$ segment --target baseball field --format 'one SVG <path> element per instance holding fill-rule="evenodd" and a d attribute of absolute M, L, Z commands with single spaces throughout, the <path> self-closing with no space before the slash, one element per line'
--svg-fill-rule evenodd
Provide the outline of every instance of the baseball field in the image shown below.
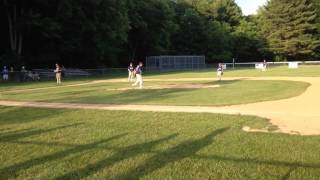
<path fill-rule="evenodd" d="M 31 83 L 0 83 L 0 179 L 318 179 L 320 175 L 320 94 L 320 66 L 302 66 L 298 69 L 289 69 L 285 67 L 271 68 L 264 72 L 252 69 L 227 70 L 222 80 L 217 82 L 215 70 L 207 70 L 184 72 L 144 73 L 144 89 L 135 89 L 124 76 L 89 78 L 64 81 L 61 86 L 56 86 L 54 80 Z"/>

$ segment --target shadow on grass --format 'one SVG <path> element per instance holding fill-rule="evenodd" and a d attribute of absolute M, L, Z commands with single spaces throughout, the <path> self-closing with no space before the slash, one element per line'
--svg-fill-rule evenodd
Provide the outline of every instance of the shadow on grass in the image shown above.
<path fill-rule="evenodd" d="M 34 128 L 24 128 L 26 129 L 12 130 L 8 129 L 9 131 L 4 132 L 0 132 L 0 138 L 1 140 L 2 136 L 8 136 L 13 135 L 17 133 L 28 132 L 26 131 L 34 130 Z"/>
<path fill-rule="evenodd" d="M 185 93 L 190 93 L 191 95 L 194 91 L 195 96 L 198 90 L 199 91 L 203 89 L 199 88 L 201 89 L 194 88 L 196 89 L 187 89 L 174 88 L 170 89 L 148 90 L 131 90 L 118 93 L 107 96 L 106 99 L 115 99 L 117 104 L 117 102 L 122 103 L 127 103 L 129 102 L 133 104 L 135 103 L 154 102 L 162 101 L 179 98 L 179 96 L 185 96 Z M 238 82 L 242 80 L 229 80 L 227 81 L 213 81 L 204 83 L 198 82 L 187 82 L 184 84 L 194 84 L 213 85 L 219 85 L 223 86 L 226 85 L 230 85 Z M 215 87 L 210 90 L 215 91 Z"/>
<path fill-rule="evenodd" d="M 139 155 L 152 151 L 152 150 L 155 146 L 171 139 L 172 139 L 178 135 L 179 134 L 173 134 L 166 137 L 156 140 L 140 144 L 136 144 L 131 146 L 117 149 L 115 154 L 110 157 L 106 159 L 101 160 L 96 163 L 88 165 L 86 167 L 75 170 L 57 178 L 55 179 L 72 179 L 70 178 L 80 179 L 84 178 L 93 174 L 104 168 L 111 166 L 117 163 L 126 159 L 132 158 Z"/>
<path fill-rule="evenodd" d="M 10 132 L 4 133 L 0 135 L 0 142 L 8 142 L 28 137 L 42 134 L 47 133 L 54 131 L 68 128 L 73 127 L 75 127 L 83 124 L 85 123 L 77 123 L 75 124 L 67 125 L 55 127 L 54 128 L 42 129 L 25 129 L 12 132 Z"/>
<path fill-rule="evenodd" d="M 165 89 L 161 90 L 136 90 L 120 91 L 115 93 L 109 94 L 105 94 L 99 93 L 102 95 L 84 95 L 80 97 L 67 96 L 69 97 L 67 98 L 64 97 L 53 99 L 53 101 L 60 102 L 87 103 L 89 103 L 93 104 L 97 103 L 106 104 L 137 104 L 145 102 L 159 101 L 175 97 L 179 96 L 178 95 L 177 93 L 184 91 L 184 92 L 188 91 L 192 91 L 192 89 L 183 90 L 179 89 Z"/>
<path fill-rule="evenodd" d="M 100 93 L 97 95 L 85 95 L 85 93 L 80 93 L 84 96 L 78 97 L 73 96 L 72 92 L 65 92 L 68 96 L 68 98 L 63 97 L 54 99 L 54 101 L 62 102 L 91 103 L 97 103 L 120 104 L 138 104 L 151 102 L 155 102 L 169 100 L 173 98 L 179 98 L 179 93 L 183 93 L 182 94 L 194 91 L 200 90 L 202 89 L 192 89 L 188 88 L 184 89 L 178 88 L 174 88 L 170 89 L 146 89 L 138 90 L 140 89 L 121 91 L 116 91 L 110 94 L 104 94 Z M 242 80 L 229 80 L 227 81 L 215 81 L 203 83 L 199 82 L 190 83 L 189 82 L 185 84 L 193 84 L 216 85 L 228 85 L 236 83 Z M 172 84 L 172 82 L 168 82 L 168 84 Z M 216 88 L 212 88 L 213 91 Z"/>
<path fill-rule="evenodd" d="M 203 84 L 212 85 L 226 85 L 233 84 L 246 80 L 246 78 L 238 78 L 240 79 L 230 80 L 222 80 L 220 81 L 218 80 L 205 83 L 201 83 Z"/>
<path fill-rule="evenodd" d="M 196 140 L 188 141 L 182 143 L 178 145 L 163 152 L 159 153 L 152 157 L 146 160 L 145 163 L 115 178 L 116 179 L 138 179 L 155 171 L 166 166 L 167 164 L 171 163 L 193 156 L 199 151 L 212 143 L 214 139 L 214 137 L 227 131 L 230 128 L 224 128 L 213 131 L 204 137 Z"/>
<path fill-rule="evenodd" d="M 98 146 L 108 142 L 122 137 L 126 135 L 127 134 L 121 134 L 109 138 L 92 143 L 88 144 L 80 145 L 76 145 L 73 147 L 69 149 L 51 154 L 43 156 L 33 159 L 20 163 L 0 169 L 0 179 L 6 179 L 13 178 L 18 175 L 19 171 L 30 168 L 33 166 L 39 165 L 45 163 L 63 158 L 76 153 L 80 153 L 91 150 L 98 147 Z"/>
<path fill-rule="evenodd" d="M 94 87 L 91 89 L 69 89 L 67 88 L 60 91 L 48 91 L 44 90 L 33 93 L 31 95 L 28 99 L 32 99 L 44 101 L 66 102 L 81 103 L 99 103 L 106 104 L 104 103 L 113 104 L 137 104 L 155 102 L 161 102 L 178 98 L 185 95 L 185 94 L 193 91 L 197 91 L 202 90 L 197 88 L 193 89 L 188 88 L 184 89 L 179 88 L 163 89 L 135 89 L 123 91 L 112 91 L 104 93 L 104 91 L 107 91 L 105 86 L 101 86 L 101 88 Z M 183 83 L 179 82 L 178 84 L 192 84 L 215 85 L 222 85 L 220 86 L 235 84 L 244 79 L 237 79 L 235 80 L 212 81 L 208 82 L 187 82 Z M 173 84 L 176 82 L 166 82 L 169 84 Z M 152 85 L 157 85 L 153 81 Z M 126 86 L 130 87 L 130 83 Z M 47 100 L 44 98 L 49 97 Z M 148 84 L 146 81 L 146 87 Z M 163 82 L 159 83 L 163 85 Z M 213 91 L 216 88 L 212 88 Z"/>
<path fill-rule="evenodd" d="M 188 158 L 218 161 L 227 161 L 235 163 L 244 163 L 270 166 L 287 167 L 288 171 L 282 176 L 285 179 L 289 177 L 297 168 L 320 168 L 320 163 L 289 162 L 273 160 L 263 160 L 246 158 L 230 157 L 215 155 L 198 155 L 197 152 L 213 143 L 215 137 L 225 132 L 230 128 L 222 128 L 217 130 L 216 130 L 201 138 L 194 140 L 187 140 L 176 146 L 163 151 L 154 150 L 155 147 L 160 144 L 175 138 L 179 134 L 174 134 L 155 140 L 139 144 L 135 144 L 127 147 L 109 147 L 108 142 L 118 139 L 127 135 L 128 134 L 122 134 L 91 143 L 82 145 L 54 142 L 43 142 L 21 141 L 17 141 L 16 138 L 11 138 L 9 143 L 42 145 L 51 146 L 62 146 L 68 149 L 51 154 L 46 155 L 22 162 L 0 169 L 0 179 L 6 179 L 18 177 L 20 171 L 28 169 L 35 166 L 53 161 L 60 160 L 64 158 L 78 153 L 82 154 L 98 148 L 103 149 L 109 149 L 115 152 L 111 156 L 94 163 L 85 165 L 85 167 L 73 170 L 55 179 L 80 179 L 88 177 L 104 169 L 131 158 L 148 153 L 154 153 L 154 155 L 136 167 L 122 174 L 120 174 L 114 179 L 138 179 L 150 174 L 172 163 Z"/>
<path fill-rule="evenodd" d="M 1 131 L 8 131 L 12 129 L 10 128 L 2 128 L 0 129 L 0 133 L 1 135 Z"/>
<path fill-rule="evenodd" d="M 249 159 L 250 158 L 246 159 L 233 157 L 227 157 L 211 155 L 212 156 L 202 155 L 197 155 L 193 158 L 200 159 L 210 160 L 225 161 L 229 161 L 237 163 L 241 163 L 260 164 L 277 166 L 281 166 L 293 168 L 297 168 L 301 167 L 306 168 L 320 168 L 320 164 L 318 163 L 309 163 L 291 162 L 287 162 L 272 160 L 267 160 Z"/>
<path fill-rule="evenodd" d="M 32 109 L 32 113 L 30 113 L 30 108 L 7 107 L 6 107 L 0 109 L 0 125 L 4 125 L 19 124 L 31 122 L 39 120 L 48 119 L 57 116 L 59 116 L 65 112 L 64 110 L 54 109 L 49 112 L 45 109 Z M 21 118 L 16 118 L 19 117 Z"/>

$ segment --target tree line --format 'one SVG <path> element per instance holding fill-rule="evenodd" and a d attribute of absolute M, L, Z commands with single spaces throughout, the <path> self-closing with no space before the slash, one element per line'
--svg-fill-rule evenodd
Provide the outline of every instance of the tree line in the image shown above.
<path fill-rule="evenodd" d="M 238 62 L 270 60 L 279 61 L 304 60 L 316 60 L 320 54 L 320 2 L 316 0 L 269 0 L 265 6 L 261 7 L 257 15 L 244 16 L 239 6 L 232 0 L 3 0 L 0 5 L 1 23 L 0 35 L 2 40 L 0 44 L 0 60 L 2 65 L 38 67 L 50 67 L 57 62 L 69 67 L 95 68 L 100 67 L 120 67 L 132 61 L 143 61 L 146 56 L 155 55 L 206 55 L 207 63 L 230 62 L 234 57 Z"/>

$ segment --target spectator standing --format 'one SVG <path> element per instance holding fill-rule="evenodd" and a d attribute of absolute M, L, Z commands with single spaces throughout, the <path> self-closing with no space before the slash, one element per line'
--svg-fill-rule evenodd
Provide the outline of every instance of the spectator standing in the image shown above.
<path fill-rule="evenodd" d="M 59 64 L 54 65 L 56 66 L 56 70 L 55 68 L 54 72 L 56 76 L 57 85 L 60 85 L 61 83 L 61 72 L 62 72 L 61 68 Z"/>
<path fill-rule="evenodd" d="M 135 76 L 134 72 L 135 68 L 134 69 L 133 63 L 129 63 L 131 64 L 128 66 L 128 81 L 130 82 L 134 81 L 134 76 Z"/>
<path fill-rule="evenodd" d="M 5 65 L 2 72 L 3 78 L 4 81 L 8 81 L 9 77 L 9 72 L 6 66 Z"/>
<path fill-rule="evenodd" d="M 22 66 L 21 68 L 20 75 L 20 81 L 23 82 L 26 80 L 27 75 L 27 71 L 25 67 L 26 66 Z"/>

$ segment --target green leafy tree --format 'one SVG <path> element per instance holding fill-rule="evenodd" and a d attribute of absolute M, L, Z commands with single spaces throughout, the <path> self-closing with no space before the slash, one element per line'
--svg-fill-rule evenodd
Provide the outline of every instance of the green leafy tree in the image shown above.
<path fill-rule="evenodd" d="M 174 11 L 170 5 L 170 1 L 164 0 L 139 0 L 135 1 L 129 1 L 129 35 L 128 39 L 129 53 L 130 54 L 129 59 L 131 61 L 138 59 L 142 59 L 148 55 L 158 55 L 167 53 L 170 46 L 170 38 L 173 31 L 174 33 L 175 27 L 173 21 Z"/>
<path fill-rule="evenodd" d="M 108 0 L 95 1 L 75 0 L 64 0 L 59 4 L 58 11 L 58 17 L 57 18 L 62 27 L 61 38 L 59 42 L 60 53 L 64 62 L 68 64 L 74 64 L 75 61 L 78 61 L 78 65 L 83 66 L 94 66 L 92 67 L 107 65 L 116 65 L 123 44 L 126 43 L 127 39 L 128 24 L 126 3 L 124 1 Z"/>
<path fill-rule="evenodd" d="M 41 36 L 55 36 L 57 35 L 53 32 L 59 28 L 57 24 L 50 18 L 41 16 L 40 10 L 36 7 L 42 7 L 53 6 L 56 4 L 47 0 L 41 1 L 32 0 L 28 1 L 8 0 L 2 0 L 5 11 L 7 22 L 6 26 L 3 26 L 8 28 L 7 34 L 10 50 L 8 59 L 11 60 L 10 64 L 22 64 L 21 60 L 24 54 L 27 54 L 29 50 L 27 44 L 35 43 L 28 37 L 31 35 L 35 35 L 37 38 Z M 26 49 L 25 53 L 23 54 L 23 49 Z M 34 31 L 29 31 L 32 29 Z"/>
<path fill-rule="evenodd" d="M 213 1 L 210 1 L 212 2 L 208 5 L 206 10 L 205 13 L 216 20 L 221 22 L 225 22 L 229 24 L 233 27 L 239 25 L 242 18 L 243 17 L 241 9 L 234 0 L 217 0 Z"/>
<path fill-rule="evenodd" d="M 208 22 L 206 30 L 207 30 L 208 47 L 207 52 L 208 62 L 211 63 L 215 63 L 225 61 L 230 61 L 232 58 L 232 45 L 231 28 L 229 24 L 227 23 L 216 21 L 212 21 L 212 20 Z"/>
<path fill-rule="evenodd" d="M 176 33 L 172 37 L 172 41 L 173 47 L 177 55 L 178 54 L 184 54 L 188 55 L 197 54 L 206 54 L 207 50 L 207 45 L 208 41 L 206 29 L 206 23 L 204 18 L 191 6 L 185 3 L 176 4 L 175 10 L 176 12 L 176 19 L 177 29 Z"/>
<path fill-rule="evenodd" d="M 266 59 L 267 54 L 264 50 L 264 43 L 262 43 L 266 41 L 259 37 L 258 32 L 258 27 L 255 16 L 250 16 L 252 17 L 248 17 L 240 22 L 239 26 L 236 27 L 234 32 L 232 33 L 233 45 L 233 54 L 237 61 L 241 61 L 245 62 L 252 61 L 258 61 L 265 57 Z"/>
<path fill-rule="evenodd" d="M 177 3 L 175 7 L 176 17 L 177 31 L 172 37 L 172 44 L 176 54 L 197 55 L 201 54 L 207 56 L 207 60 L 209 63 L 218 62 L 232 58 L 231 47 L 231 38 L 230 36 L 231 28 L 229 24 L 225 22 L 220 22 L 212 19 L 205 15 L 200 13 L 196 8 L 188 3 Z"/>

